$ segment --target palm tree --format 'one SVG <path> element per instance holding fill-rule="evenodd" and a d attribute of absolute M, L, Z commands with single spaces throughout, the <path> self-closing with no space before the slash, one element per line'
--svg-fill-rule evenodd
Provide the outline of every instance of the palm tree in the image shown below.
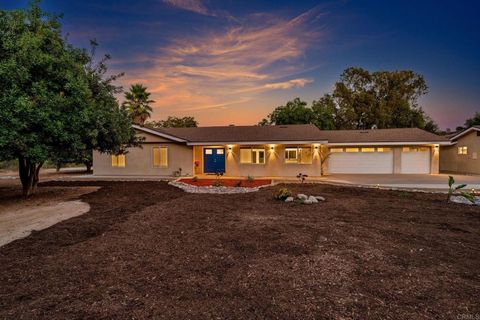
<path fill-rule="evenodd" d="M 133 119 L 133 123 L 143 125 L 147 119 L 151 116 L 152 108 L 150 104 L 156 101 L 149 99 L 150 95 L 146 87 L 141 84 L 133 84 L 128 92 L 125 92 L 125 100 L 122 105 L 126 109 Z"/>

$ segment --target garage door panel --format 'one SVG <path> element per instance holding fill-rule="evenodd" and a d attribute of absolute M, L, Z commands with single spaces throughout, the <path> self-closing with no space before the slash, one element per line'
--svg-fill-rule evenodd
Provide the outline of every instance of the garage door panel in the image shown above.
<path fill-rule="evenodd" d="M 329 173 L 362 174 L 389 174 L 393 173 L 393 152 L 380 152 L 364 153 L 360 152 L 356 153 L 340 152 L 342 153 L 331 153 L 328 163 L 328 169 Z"/>
<path fill-rule="evenodd" d="M 417 151 L 415 152 L 402 152 L 401 161 L 401 173 L 408 174 L 430 174 L 430 151 Z"/>

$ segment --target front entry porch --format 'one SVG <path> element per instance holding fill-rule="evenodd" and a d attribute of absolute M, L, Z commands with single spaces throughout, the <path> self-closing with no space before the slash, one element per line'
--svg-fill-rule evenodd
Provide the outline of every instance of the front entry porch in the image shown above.
<path fill-rule="evenodd" d="M 327 148 L 319 144 L 302 144 L 296 145 L 274 144 L 250 145 L 238 145 L 216 145 L 194 146 L 194 165 L 193 172 L 197 177 L 210 175 L 219 173 L 226 177 L 239 178 L 245 178 L 249 176 L 254 178 L 267 177 L 289 177 L 294 178 L 299 174 L 305 174 L 311 177 L 321 177 L 322 173 L 321 163 L 322 153 L 326 153 Z"/>

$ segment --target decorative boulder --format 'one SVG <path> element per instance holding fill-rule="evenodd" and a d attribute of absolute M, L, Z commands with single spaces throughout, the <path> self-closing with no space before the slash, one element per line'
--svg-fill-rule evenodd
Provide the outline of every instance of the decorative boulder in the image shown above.
<path fill-rule="evenodd" d="M 475 203 L 472 202 L 463 196 L 452 196 L 450 199 L 450 201 L 457 203 L 468 205 L 478 205 L 478 201 L 477 197 Z"/>
<path fill-rule="evenodd" d="M 307 200 L 308 198 L 308 196 L 304 194 L 297 194 L 297 198 L 301 200 Z"/>
<path fill-rule="evenodd" d="M 315 196 L 314 198 L 319 201 L 325 201 L 326 199 L 324 197 L 320 196 Z"/>
<path fill-rule="evenodd" d="M 294 198 L 290 196 L 286 198 L 285 201 L 286 202 L 293 202 L 294 200 Z"/>
<path fill-rule="evenodd" d="M 307 199 L 305 200 L 303 200 L 302 203 L 305 204 L 312 204 L 313 202 L 311 200 Z"/>
<path fill-rule="evenodd" d="M 311 201 L 311 203 L 317 203 L 319 202 L 316 197 L 312 196 L 308 196 L 310 197 L 306 200 Z"/>

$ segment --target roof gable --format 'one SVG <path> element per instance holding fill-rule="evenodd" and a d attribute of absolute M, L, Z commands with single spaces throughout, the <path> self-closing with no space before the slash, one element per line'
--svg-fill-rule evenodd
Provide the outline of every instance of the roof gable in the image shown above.
<path fill-rule="evenodd" d="M 456 140 L 461 137 L 471 132 L 478 131 L 480 131 L 480 125 L 475 125 L 460 132 L 451 136 L 450 139 L 451 140 L 453 141 Z"/>

